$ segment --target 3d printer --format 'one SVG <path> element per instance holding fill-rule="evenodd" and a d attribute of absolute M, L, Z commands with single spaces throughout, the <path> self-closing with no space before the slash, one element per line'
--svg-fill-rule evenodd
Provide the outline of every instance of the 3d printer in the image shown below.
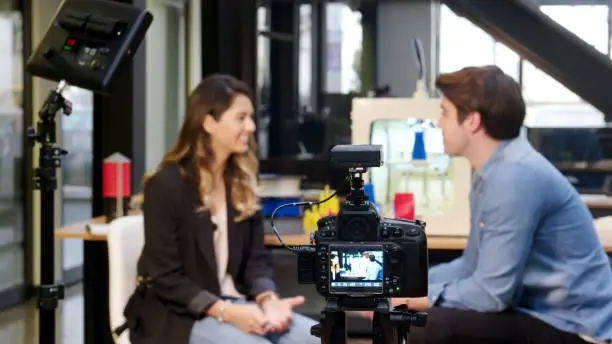
<path fill-rule="evenodd" d="M 416 217 L 423 219 L 428 224 L 427 231 L 435 234 L 466 235 L 469 231 L 469 208 L 468 199 L 471 177 L 471 169 L 468 162 L 464 158 L 450 157 L 444 153 L 443 141 L 441 131 L 436 125 L 441 113 L 439 98 L 431 97 L 427 89 L 424 56 L 420 42 L 415 40 L 415 49 L 420 70 L 416 91 L 411 98 L 354 98 L 351 116 L 352 144 L 382 144 L 385 158 L 385 165 L 369 172 L 369 181 L 374 185 L 376 202 L 380 204 L 384 216 L 395 216 L 394 199 L 398 194 L 410 193 L 413 197 Z"/>

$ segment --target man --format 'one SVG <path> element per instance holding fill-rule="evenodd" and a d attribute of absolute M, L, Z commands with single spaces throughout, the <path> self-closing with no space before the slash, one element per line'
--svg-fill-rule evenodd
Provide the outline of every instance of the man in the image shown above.
<path fill-rule="evenodd" d="M 353 260 L 352 262 L 354 266 L 352 268 L 353 276 L 366 276 L 366 273 L 367 267 L 370 263 L 369 258 L 369 252 L 363 252 L 361 256 Z"/>
<path fill-rule="evenodd" d="M 370 253 L 368 257 L 368 260 L 366 268 L 366 275 L 365 280 L 371 281 L 375 281 L 379 280 L 379 274 L 382 272 L 382 264 L 376 261 L 376 257 L 372 254 Z M 381 282 L 383 278 L 380 278 Z"/>
<path fill-rule="evenodd" d="M 433 267 L 429 276 L 429 296 L 425 299 L 398 299 L 394 303 L 407 303 L 409 308 L 419 310 L 428 308 L 429 318 L 425 328 L 411 327 L 410 344 L 427 343 L 604 343 L 612 338 L 612 269 L 596 233 L 591 215 L 576 191 L 561 173 L 540 154 L 519 134 L 526 112 L 520 86 L 510 77 L 494 66 L 464 68 L 456 72 L 439 76 L 435 84 L 442 93 L 442 113 L 438 124 L 443 133 L 445 151 L 448 155 L 465 157 L 474 169 L 469 199 L 471 214 L 469 240 L 461 257 L 449 263 Z"/>

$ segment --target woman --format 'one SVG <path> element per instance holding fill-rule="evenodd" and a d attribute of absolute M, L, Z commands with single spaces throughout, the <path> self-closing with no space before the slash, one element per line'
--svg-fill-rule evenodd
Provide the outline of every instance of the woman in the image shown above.
<path fill-rule="evenodd" d="M 125 312 L 130 326 L 133 344 L 277 343 L 319 343 L 318 339 L 310 335 L 310 328 L 315 321 L 291 312 L 292 308 L 305 302 L 303 296 L 280 299 L 275 292 L 271 259 L 264 246 L 262 219 L 256 194 L 256 176 L 258 165 L 254 152 L 254 112 L 251 94 L 246 84 L 229 76 L 213 75 L 204 79 L 189 98 L 187 112 L 177 144 L 165 155 L 159 169 L 146 183 L 143 208 L 145 227 L 145 245 L 138 264 L 139 276 L 144 282 L 129 302 Z"/>

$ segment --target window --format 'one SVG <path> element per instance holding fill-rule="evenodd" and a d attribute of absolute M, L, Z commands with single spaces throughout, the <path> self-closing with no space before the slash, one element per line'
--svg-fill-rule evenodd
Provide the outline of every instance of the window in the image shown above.
<path fill-rule="evenodd" d="M 563 5 L 555 5 L 553 6 L 540 6 L 541 10 L 552 19 L 603 53 L 608 53 L 608 6 L 595 6 L 579 5 L 575 6 Z M 582 102 L 579 97 L 560 83 L 527 61 L 524 61 L 523 70 L 523 88 L 526 101 L 530 103 L 571 102 Z"/>
<path fill-rule="evenodd" d="M 298 76 L 299 84 L 299 103 L 301 108 L 307 107 L 312 109 L 313 99 L 312 89 L 313 57 L 313 43 L 312 18 L 312 5 L 308 4 L 302 4 L 299 8 L 299 72 Z"/>
<path fill-rule="evenodd" d="M 559 119 L 558 114 L 551 109 L 557 109 L 560 103 L 582 103 L 580 98 L 560 83 L 518 55 L 502 43 L 495 41 L 492 37 L 465 18 L 459 17 L 447 7 L 443 5 L 441 9 L 440 32 L 440 72 L 450 72 L 471 65 L 496 64 L 522 84 L 523 94 L 528 104 L 528 118 L 533 121 L 533 116 L 542 114 L 549 115 L 555 113 L 555 118 Z M 542 12 L 603 53 L 607 53 L 611 44 L 609 41 L 608 6 L 589 6 L 585 5 L 571 6 L 540 6 Z M 581 111 L 596 111 L 591 107 L 580 107 Z"/>
<path fill-rule="evenodd" d="M 495 63 L 495 40 L 488 34 L 465 18 L 459 17 L 446 6 L 442 5 L 440 11 L 440 36 L 439 59 L 439 69 L 440 73 L 446 73 L 455 71 L 464 67 L 478 65 L 485 65 Z"/>
<path fill-rule="evenodd" d="M 495 64 L 518 81 L 520 73 L 520 56 L 502 43 L 498 42 L 490 35 L 468 20 L 457 15 L 445 5 L 442 5 L 440 12 L 440 37 L 439 60 L 439 69 L 440 73 L 446 73 L 455 71 L 468 66 L 477 66 Z"/>
<path fill-rule="evenodd" d="M 326 93 L 334 93 L 347 94 L 353 91 L 358 91 L 360 87 L 359 77 L 355 61 L 359 58 L 359 54 L 362 44 L 362 38 L 361 15 L 359 11 L 353 11 L 348 5 L 339 3 L 330 3 L 326 5 L 326 59 L 325 63 L 326 69 Z"/>
<path fill-rule="evenodd" d="M 262 106 L 267 107 L 268 105 L 270 74 L 269 62 L 270 50 L 270 40 L 265 36 L 258 33 L 257 40 L 257 83 L 258 107 Z M 268 31 L 270 28 L 270 12 L 268 7 L 260 6 L 257 10 L 257 29 L 259 32 L 264 31 Z"/>
<path fill-rule="evenodd" d="M 493 49 L 493 57 L 496 65 L 501 68 L 504 72 L 514 78 L 518 82 L 520 82 L 520 71 L 521 57 L 516 53 L 504 44 L 500 42 L 495 42 Z"/>
<path fill-rule="evenodd" d="M 257 39 L 257 117 L 257 137 L 259 158 L 264 159 L 268 157 L 269 129 L 270 116 L 269 112 L 270 90 L 270 39 L 262 34 L 258 34 Z M 270 11 L 268 7 L 260 6 L 257 10 L 257 28 L 258 32 L 265 32 L 270 30 Z"/>
<path fill-rule="evenodd" d="M 14 6 L 15 1 L 0 0 L 0 152 L 0 292 L 25 285 L 23 244 L 24 236 L 24 215 L 22 181 L 23 183 L 23 127 L 24 119 L 22 99 L 23 85 L 23 67 L 22 34 L 23 26 L 21 13 Z"/>

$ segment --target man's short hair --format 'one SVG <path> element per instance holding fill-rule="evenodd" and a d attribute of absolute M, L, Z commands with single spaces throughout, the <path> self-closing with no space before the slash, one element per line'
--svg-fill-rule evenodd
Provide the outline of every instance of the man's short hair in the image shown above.
<path fill-rule="evenodd" d="M 448 100 L 454 104 L 458 111 L 458 117 L 459 123 L 463 122 L 470 112 L 480 112 L 484 129 L 489 136 L 497 140 L 512 139 L 518 137 L 526 114 L 525 104 L 520 85 L 512 78 L 506 74 L 498 66 L 484 66 L 482 67 L 467 67 L 455 72 L 439 75 L 436 80 L 436 86 Z"/>

